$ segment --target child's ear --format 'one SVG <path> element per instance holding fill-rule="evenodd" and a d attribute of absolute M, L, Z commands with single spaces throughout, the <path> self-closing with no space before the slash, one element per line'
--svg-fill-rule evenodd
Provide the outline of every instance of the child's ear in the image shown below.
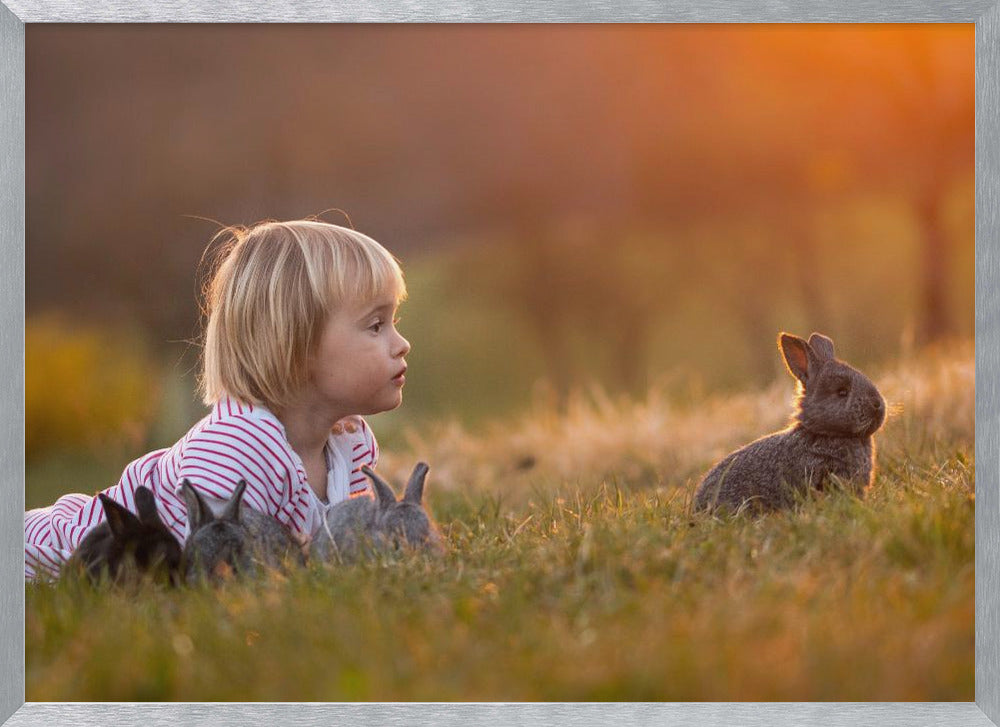
<path fill-rule="evenodd" d="M 783 332 L 778 336 L 778 344 L 785 363 L 790 373 L 804 385 L 806 384 L 809 376 L 809 350 L 807 342 L 794 335 Z"/>

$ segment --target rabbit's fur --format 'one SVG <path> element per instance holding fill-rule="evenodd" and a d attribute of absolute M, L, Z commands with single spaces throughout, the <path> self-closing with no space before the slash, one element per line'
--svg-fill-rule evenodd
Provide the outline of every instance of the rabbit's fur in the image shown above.
<path fill-rule="evenodd" d="M 261 565 L 269 569 L 280 569 L 290 562 L 304 565 L 304 555 L 286 527 L 273 517 L 248 506 L 240 506 L 247 483 L 241 479 L 219 516 L 215 515 L 201 496 L 186 479 L 180 487 L 188 510 L 189 533 L 184 549 L 186 576 L 188 583 L 196 582 L 203 576 L 214 582 L 234 574 L 255 575 Z"/>
<path fill-rule="evenodd" d="M 314 558 L 353 561 L 361 555 L 372 555 L 375 551 L 393 549 L 404 545 L 414 548 L 442 552 L 443 544 L 440 534 L 421 503 L 425 480 L 429 467 L 421 461 L 415 467 L 408 481 L 402 498 L 398 500 L 392 488 L 368 467 L 362 467 L 362 472 L 371 480 L 376 496 L 349 499 L 332 506 L 327 513 L 325 528 L 312 540 L 310 554 Z"/>
<path fill-rule="evenodd" d="M 789 507 L 811 490 L 822 490 L 831 484 L 831 476 L 842 482 L 854 493 L 862 497 L 872 478 L 874 463 L 874 434 L 884 422 L 886 411 L 885 401 L 871 380 L 863 374 L 835 357 L 833 340 L 814 332 L 807 341 L 783 332 L 777 340 L 788 370 L 798 381 L 798 396 L 793 421 L 788 428 L 757 440 L 728 455 L 705 475 L 695 493 L 694 510 L 723 509 L 735 512 L 744 506 L 754 511 L 773 510 Z"/>
<path fill-rule="evenodd" d="M 104 575 L 112 582 L 134 581 L 143 576 L 177 585 L 180 581 L 182 552 L 180 544 L 163 523 L 159 516 L 152 491 L 144 486 L 138 486 L 134 494 L 137 516 L 102 493 L 98 495 L 106 518 L 86 534 L 64 567 L 63 572 L 81 571 L 93 582 L 99 582 Z"/>

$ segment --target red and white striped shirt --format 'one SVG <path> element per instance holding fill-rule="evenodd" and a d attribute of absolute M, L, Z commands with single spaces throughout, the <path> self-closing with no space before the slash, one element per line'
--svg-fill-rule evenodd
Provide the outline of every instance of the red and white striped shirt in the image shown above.
<path fill-rule="evenodd" d="M 153 491 L 161 519 L 182 544 L 187 535 L 186 508 L 179 488 L 186 479 L 211 503 L 228 499 L 241 479 L 247 483 L 243 501 L 249 506 L 273 516 L 298 533 L 313 535 L 321 528 L 325 510 L 332 503 L 371 492 L 367 479 L 359 470 L 364 464 L 375 468 L 379 448 L 371 430 L 360 416 L 344 418 L 329 436 L 325 453 L 328 469 L 326 489 L 328 503 L 321 502 L 310 488 L 302 461 L 289 444 L 282 423 L 265 407 L 223 398 L 171 448 L 153 451 L 127 465 L 118 483 L 103 493 L 135 513 L 134 492 L 142 484 Z M 103 519 L 103 509 L 96 496 L 73 493 L 59 498 L 52 506 L 25 512 L 25 579 L 33 579 L 43 572 L 54 575 L 87 533 Z"/>

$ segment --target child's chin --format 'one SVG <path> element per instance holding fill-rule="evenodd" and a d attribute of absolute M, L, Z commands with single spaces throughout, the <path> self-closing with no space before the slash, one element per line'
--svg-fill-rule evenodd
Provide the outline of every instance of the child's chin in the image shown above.
<path fill-rule="evenodd" d="M 393 397 L 389 397 L 375 405 L 368 411 L 362 412 L 362 415 L 371 415 L 393 410 L 399 407 L 402 403 L 402 393 L 400 392 Z"/>

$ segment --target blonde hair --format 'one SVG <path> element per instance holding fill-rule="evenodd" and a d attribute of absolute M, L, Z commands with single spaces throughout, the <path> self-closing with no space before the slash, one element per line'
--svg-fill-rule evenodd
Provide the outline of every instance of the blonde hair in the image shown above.
<path fill-rule="evenodd" d="M 287 222 L 267 221 L 249 227 L 233 226 L 221 230 L 212 240 L 227 239 L 218 254 L 218 261 L 203 294 L 205 323 L 202 375 L 199 384 L 203 401 L 210 406 L 226 395 L 248 403 L 261 403 L 274 410 L 287 406 L 306 380 L 307 358 L 317 344 L 327 317 L 347 302 L 366 303 L 386 295 L 394 295 L 398 303 L 407 296 L 399 261 L 376 241 L 354 230 L 315 220 L 296 220 Z"/>

